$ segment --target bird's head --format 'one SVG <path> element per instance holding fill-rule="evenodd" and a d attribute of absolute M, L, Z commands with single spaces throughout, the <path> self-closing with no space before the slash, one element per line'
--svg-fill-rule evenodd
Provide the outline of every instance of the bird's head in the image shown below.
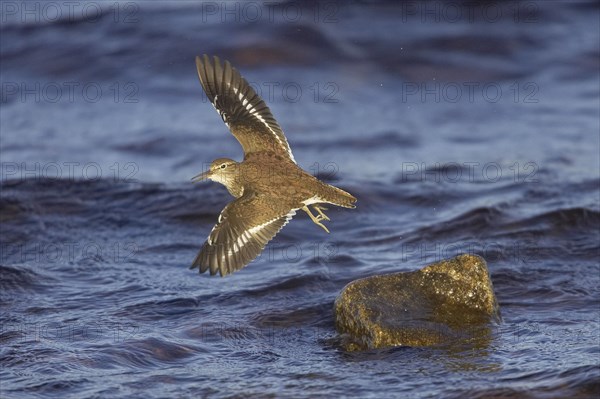
<path fill-rule="evenodd" d="M 218 158 L 212 162 L 208 170 L 193 177 L 192 182 L 198 182 L 206 180 L 211 180 L 229 186 L 229 184 L 236 180 L 238 173 L 238 167 L 239 163 L 233 160 L 226 158 Z"/>

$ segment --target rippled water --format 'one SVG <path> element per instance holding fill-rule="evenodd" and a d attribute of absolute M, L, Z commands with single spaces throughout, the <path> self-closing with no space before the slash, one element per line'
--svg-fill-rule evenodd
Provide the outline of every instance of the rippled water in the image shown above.
<path fill-rule="evenodd" d="M 415 2 L 291 3 L 201 3 L 184 2 L 90 3 L 102 10 L 102 16 L 78 3 L 58 20 L 38 2 L 2 2 L 1 203 L 1 397 L 156 397 L 229 396 L 314 397 L 318 394 L 387 397 L 596 397 L 600 392 L 600 277 L 599 8 L 596 2 L 537 1 L 498 3 Z M 241 150 L 201 92 L 192 57 L 202 52 L 230 59 L 264 97 L 283 128 L 300 166 L 353 193 L 359 199 L 357 210 L 330 209 L 329 236 L 301 214 L 280 233 L 258 260 L 228 278 L 210 278 L 187 269 L 229 196 L 218 184 L 193 185 L 188 180 L 215 157 L 241 158 Z M 451 347 L 403 348 L 346 353 L 333 327 L 332 302 L 346 283 L 369 275 L 421 268 L 426 263 L 465 252 L 481 254 L 488 262 L 504 320 L 486 341 Z"/>

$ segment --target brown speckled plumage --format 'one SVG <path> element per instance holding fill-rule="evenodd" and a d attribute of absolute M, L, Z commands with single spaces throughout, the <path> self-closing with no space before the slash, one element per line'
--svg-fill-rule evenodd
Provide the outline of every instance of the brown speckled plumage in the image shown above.
<path fill-rule="evenodd" d="M 218 273 L 224 276 L 242 268 L 258 256 L 266 245 L 295 214 L 298 209 L 306 211 L 315 223 L 327 230 L 321 221 L 327 219 L 318 203 L 327 203 L 354 209 L 355 198 L 349 193 L 320 181 L 297 166 L 286 138 L 267 106 L 246 81 L 226 60 L 223 67 L 218 57 L 210 58 L 205 55 L 195 59 L 201 84 L 206 94 L 244 150 L 244 160 L 239 163 L 224 157 L 213 161 L 208 172 L 196 176 L 196 180 L 210 179 L 222 183 L 236 199 L 224 208 L 191 268 L 198 267 L 201 273 L 209 270 L 211 275 Z M 308 210 L 309 205 L 320 214 L 316 217 Z"/>

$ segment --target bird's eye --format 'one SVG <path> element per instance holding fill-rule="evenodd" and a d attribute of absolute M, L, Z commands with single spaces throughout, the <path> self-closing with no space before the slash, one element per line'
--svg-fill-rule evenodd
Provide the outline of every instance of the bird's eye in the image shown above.
<path fill-rule="evenodd" d="M 219 167 L 222 169 L 226 168 L 227 165 L 225 164 L 223 164 Z"/>

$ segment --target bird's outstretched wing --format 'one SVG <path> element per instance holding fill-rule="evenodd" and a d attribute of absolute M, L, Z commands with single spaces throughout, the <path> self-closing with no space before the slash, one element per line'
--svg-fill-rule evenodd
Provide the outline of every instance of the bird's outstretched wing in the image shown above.
<path fill-rule="evenodd" d="M 210 274 L 215 275 L 218 271 L 222 277 L 244 267 L 258 256 L 267 244 L 295 214 L 296 209 L 262 195 L 260 196 L 252 192 L 247 192 L 241 197 L 231 202 L 224 208 L 204 245 L 192 264 L 191 269 L 198 267 L 202 273 L 210 269 Z"/>
<path fill-rule="evenodd" d="M 196 57 L 196 65 L 201 84 L 209 100 L 219 113 L 225 123 L 242 146 L 246 155 L 255 152 L 270 151 L 295 161 L 285 135 L 266 104 L 236 69 L 232 67 L 227 60 L 222 67 L 219 58 L 215 56 L 212 61 L 206 54 L 202 57 Z"/>

